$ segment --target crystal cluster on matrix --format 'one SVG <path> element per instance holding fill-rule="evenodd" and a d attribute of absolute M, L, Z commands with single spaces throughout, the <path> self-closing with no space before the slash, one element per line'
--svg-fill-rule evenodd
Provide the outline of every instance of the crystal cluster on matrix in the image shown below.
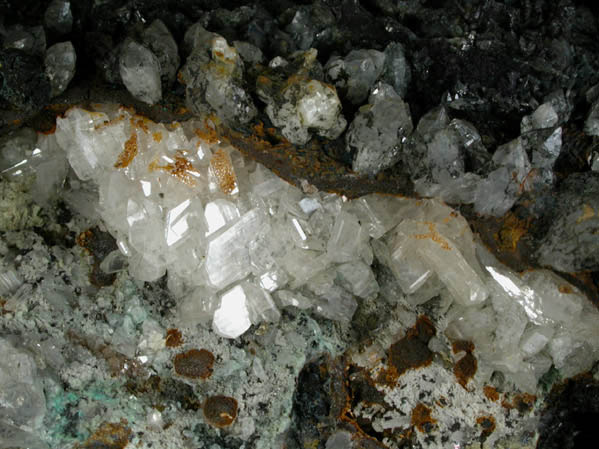
<path fill-rule="evenodd" d="M 210 119 L 160 125 L 116 106 L 103 106 L 94 111 L 72 108 L 58 121 L 55 136 L 49 136 L 57 153 L 62 150 L 79 179 L 97 187 L 99 196 L 94 208 L 116 240 L 120 251 L 102 266 L 122 270 L 126 265 L 111 260 L 126 257 L 130 274 L 138 280 L 153 281 L 167 275 L 169 288 L 177 299 L 182 322 L 187 325 L 211 326 L 221 337 L 236 338 L 256 324 L 280 320 L 282 307 L 296 307 L 333 320 L 350 322 L 360 301 L 377 299 L 380 289 L 373 266 L 374 259 L 391 271 L 408 304 L 415 308 L 435 298 L 441 298 L 444 318 L 437 323 L 437 330 L 453 340 L 472 340 L 480 366 L 474 381 L 484 383 L 498 370 L 522 390 L 534 391 L 539 378 L 553 365 L 567 376 L 586 370 L 599 356 L 598 313 L 579 290 L 549 271 L 538 270 L 519 275 L 501 264 L 480 244 L 461 215 L 438 200 L 420 200 L 371 195 L 350 201 L 341 196 L 323 192 L 307 193 L 283 181 L 261 165 L 247 159 L 218 136 Z"/>

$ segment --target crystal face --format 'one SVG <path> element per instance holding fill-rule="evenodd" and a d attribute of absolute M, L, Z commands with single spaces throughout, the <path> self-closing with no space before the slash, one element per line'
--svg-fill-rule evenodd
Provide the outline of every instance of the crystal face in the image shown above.
<path fill-rule="evenodd" d="M 501 371 L 523 390 L 529 390 L 552 364 L 569 373 L 579 372 L 589 363 L 581 351 L 586 351 L 594 361 L 599 355 L 599 336 L 595 322 L 599 315 L 578 290 L 550 272 L 541 270 L 517 274 L 494 259 L 477 241 L 464 217 L 438 200 L 419 200 L 372 195 L 349 201 L 332 193 L 305 192 L 282 181 L 262 166 L 248 160 L 221 139 L 207 138 L 213 131 L 209 122 L 194 122 L 180 126 L 157 124 L 119 108 L 105 107 L 99 112 L 73 108 L 59 119 L 55 136 L 20 136 L 15 140 L 18 150 L 6 165 L 7 174 L 29 154 L 28 147 L 53 148 L 68 161 L 79 177 L 97 186 L 100 198 L 93 208 L 117 241 L 119 249 L 108 254 L 99 267 L 106 272 L 117 273 L 127 268 L 132 277 L 149 282 L 167 274 L 169 287 L 178 300 L 181 319 L 189 325 L 209 326 L 221 337 L 235 339 L 255 326 L 280 320 L 282 308 L 296 309 L 348 324 L 362 301 L 388 296 L 389 285 L 381 284 L 380 267 L 388 271 L 401 301 L 416 307 L 438 297 L 445 303 L 446 337 L 472 341 L 482 353 L 480 381 L 485 382 L 494 370 Z M 533 159 L 539 154 L 536 164 L 551 164 L 558 153 L 560 132 L 553 129 L 534 131 L 496 150 L 494 163 L 524 177 L 530 164 L 526 148 L 532 148 Z M 462 155 L 480 145 L 480 137 L 467 122 L 445 120 L 441 109 L 418 125 L 434 148 L 438 139 L 451 141 Z M 4 277 L 7 291 L 17 287 L 21 281 L 7 273 Z M 237 57 L 235 51 L 223 47 L 223 59 Z M 381 85 L 379 95 L 385 96 L 386 87 Z"/>

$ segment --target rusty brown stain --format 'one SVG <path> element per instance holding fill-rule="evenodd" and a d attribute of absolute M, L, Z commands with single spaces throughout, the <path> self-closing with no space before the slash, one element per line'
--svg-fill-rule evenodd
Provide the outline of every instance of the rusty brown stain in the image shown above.
<path fill-rule="evenodd" d="M 421 433 L 427 433 L 431 431 L 434 425 L 438 421 L 431 417 L 432 411 L 433 410 L 422 403 L 418 403 L 412 411 L 411 418 L 411 425 L 417 428 Z"/>
<path fill-rule="evenodd" d="M 103 422 L 100 426 L 82 445 L 77 444 L 75 447 L 86 449 L 122 449 L 127 446 L 132 435 L 131 429 L 127 426 L 128 422 L 124 418 L 118 423 Z"/>
<path fill-rule="evenodd" d="M 422 239 L 430 239 L 434 242 L 438 244 L 442 249 L 447 250 L 451 250 L 451 247 L 447 241 L 437 232 L 435 223 L 430 222 L 426 222 L 429 229 L 429 233 L 421 234 L 416 234 L 411 237 L 421 240 Z"/>
<path fill-rule="evenodd" d="M 155 142 L 160 143 L 161 142 L 163 137 L 161 132 L 154 132 L 152 135 L 154 141 L 157 141 Z"/>
<path fill-rule="evenodd" d="M 454 364 L 454 374 L 459 384 L 465 388 L 470 379 L 474 376 L 477 370 L 477 361 L 472 353 L 474 349 L 474 345 L 471 341 L 460 340 L 453 343 L 452 348 L 454 353 L 465 352 L 467 353 Z"/>
<path fill-rule="evenodd" d="M 218 395 L 216 396 L 212 396 L 206 399 L 203 406 L 203 413 L 207 422 L 213 426 L 219 428 L 230 426 L 236 420 L 238 405 L 237 400 L 231 397 Z"/>
<path fill-rule="evenodd" d="M 574 292 L 573 288 L 569 285 L 567 284 L 563 284 L 558 287 L 559 292 L 563 294 L 570 294 L 574 293 Z"/>
<path fill-rule="evenodd" d="M 137 139 L 137 135 L 135 131 L 132 131 L 130 138 L 125 142 L 123 151 L 119 155 L 115 164 L 114 165 L 115 168 L 124 168 L 128 166 L 133 160 L 137 154 L 138 150 Z"/>
<path fill-rule="evenodd" d="M 528 393 L 521 393 L 516 395 L 513 401 L 514 405 L 520 410 L 523 411 L 530 410 L 533 406 L 536 401 L 537 397 L 535 395 Z"/>
<path fill-rule="evenodd" d="M 180 346 L 183 342 L 182 335 L 181 331 L 175 328 L 168 328 L 166 334 L 165 341 L 165 345 L 168 347 L 176 347 Z"/>
<path fill-rule="evenodd" d="M 237 180 L 229 154 L 224 149 L 218 149 L 213 155 L 210 161 L 211 170 L 218 181 L 219 187 L 222 192 L 229 195 L 235 192 L 237 188 Z"/>
<path fill-rule="evenodd" d="M 477 424 L 482 427 L 481 437 L 483 440 L 493 433 L 496 428 L 496 422 L 495 418 L 491 415 L 487 415 L 485 416 L 481 416 L 476 419 Z"/>
<path fill-rule="evenodd" d="M 485 385 L 487 386 L 484 386 L 483 391 L 484 395 L 490 400 L 495 402 L 499 400 L 499 394 L 496 388 L 493 387 L 489 385 Z"/>
<path fill-rule="evenodd" d="M 76 237 L 76 243 L 81 247 L 89 254 L 91 254 L 91 252 L 89 248 L 88 249 L 89 241 L 90 241 L 92 237 L 92 233 L 91 228 L 87 230 L 82 232 Z"/>
<path fill-rule="evenodd" d="M 515 214 L 508 212 L 505 216 L 501 229 L 496 233 L 494 237 L 499 246 L 502 251 L 509 251 L 513 252 L 515 251 L 520 240 L 526 234 L 530 224 L 527 222 L 519 219 Z"/>
<path fill-rule="evenodd" d="M 131 124 L 134 128 L 138 128 L 142 130 L 145 134 L 149 133 L 149 130 L 148 123 L 152 124 L 154 122 L 144 117 L 136 115 L 130 119 Z"/>
<path fill-rule="evenodd" d="M 414 326 L 407 330 L 406 335 L 395 343 L 391 345 L 388 351 L 388 369 L 382 371 L 380 376 L 376 381 L 387 384 L 393 385 L 399 376 L 408 370 L 427 366 L 432 362 L 433 354 L 428 347 L 428 343 L 436 332 L 433 324 L 427 316 L 421 314 L 418 318 Z"/>
<path fill-rule="evenodd" d="M 579 224 L 596 216 L 595 210 L 592 207 L 587 204 L 583 204 L 583 208 L 582 215 L 577 219 L 576 223 Z"/>
<path fill-rule="evenodd" d="M 183 150 L 177 150 L 177 151 L 174 157 L 174 163 L 170 163 L 163 165 L 159 165 L 159 161 L 155 160 L 150 163 L 148 167 L 150 171 L 162 170 L 168 173 L 187 185 L 192 187 L 196 185 L 197 181 L 191 173 L 198 173 L 196 169 L 193 166 L 191 162 L 186 159 Z"/>
<path fill-rule="evenodd" d="M 211 352 L 205 349 L 192 349 L 190 350 L 176 355 L 173 362 L 175 371 L 178 375 L 193 379 L 208 379 L 212 374 L 215 357 Z"/>
<path fill-rule="evenodd" d="M 121 121 L 125 118 L 125 114 L 120 114 L 120 115 L 112 119 L 103 122 L 99 124 L 95 125 L 94 129 L 96 130 L 100 130 L 107 127 L 115 124 Z"/>
<path fill-rule="evenodd" d="M 212 124 L 213 123 L 219 121 L 215 116 L 210 116 L 204 120 L 204 129 L 196 128 L 194 131 L 197 137 L 209 143 L 215 144 L 220 142 L 221 138 Z"/>
<path fill-rule="evenodd" d="M 471 341 L 465 340 L 457 340 L 453 342 L 452 343 L 452 350 L 454 354 L 456 354 L 463 351 L 464 352 L 472 352 L 474 349 L 474 345 Z"/>

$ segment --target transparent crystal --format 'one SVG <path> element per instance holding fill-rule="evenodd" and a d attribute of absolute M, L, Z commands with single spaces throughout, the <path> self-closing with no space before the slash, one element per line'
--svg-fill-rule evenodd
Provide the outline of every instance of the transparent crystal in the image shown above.
<path fill-rule="evenodd" d="M 121 78 L 125 86 L 133 96 L 141 101 L 150 104 L 154 104 L 162 99 L 161 77 L 161 67 L 158 59 L 151 50 L 133 41 L 129 41 L 123 45 L 121 52 L 119 65 Z"/>
<path fill-rule="evenodd" d="M 52 96 L 56 96 L 65 91 L 73 77 L 74 77 L 77 59 L 74 47 L 70 41 L 55 44 L 48 48 L 46 52 L 45 63 L 45 72 L 50 82 L 52 90 Z"/>
<path fill-rule="evenodd" d="M 411 132 L 413 128 L 409 108 L 393 90 L 389 91 L 389 86 L 380 83 L 375 88 L 371 97 L 371 103 L 362 107 L 350 125 L 346 134 L 346 150 L 351 153 L 355 153 L 352 168 L 355 172 L 373 175 L 395 164 L 401 158 L 401 150 L 406 138 Z"/>

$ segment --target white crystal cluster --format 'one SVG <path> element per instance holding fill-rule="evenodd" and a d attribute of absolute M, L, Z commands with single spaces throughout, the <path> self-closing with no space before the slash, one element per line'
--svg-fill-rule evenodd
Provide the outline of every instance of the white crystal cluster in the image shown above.
<path fill-rule="evenodd" d="M 100 195 L 96 210 L 117 241 L 121 253 L 128 258 L 130 275 L 149 282 L 167 274 L 170 289 L 179 299 L 181 318 L 186 324 L 210 324 L 219 335 L 234 339 L 259 322 L 279 320 L 281 307 L 307 309 L 331 319 L 349 322 L 361 300 L 376 300 L 380 290 L 372 265 L 375 259 L 390 270 L 412 308 L 440 296 L 444 318 L 437 326 L 450 338 L 473 340 L 480 361 L 478 379 L 484 383 L 495 370 L 501 372 L 523 389 L 534 390 L 537 380 L 553 365 L 568 376 L 584 370 L 599 357 L 599 314 L 577 289 L 549 271 L 532 271 L 519 276 L 494 259 L 476 240 L 464 218 L 438 200 L 418 200 L 372 195 L 349 201 L 340 196 L 321 192 L 308 194 L 278 178 L 262 166 L 248 160 L 219 138 L 208 120 L 166 125 L 154 123 L 121 109 L 107 107 L 94 112 L 73 108 L 57 121 L 56 139 L 78 177 L 96 184 Z M 123 263 L 113 256 L 102 266 L 122 268 Z"/>
<path fill-rule="evenodd" d="M 259 76 L 256 85 L 256 90 L 261 100 L 267 105 L 265 111 L 271 121 L 291 143 L 298 145 L 304 145 L 311 139 L 314 134 L 330 139 L 337 139 L 346 128 L 347 122 L 343 115 L 341 102 L 334 87 L 310 76 L 311 71 L 320 71 L 321 67 L 317 59 L 317 52 L 314 48 L 303 52 L 297 52 L 290 56 L 293 64 L 280 57 L 276 57 L 269 63 L 269 67 L 275 71 L 280 70 L 288 65 L 294 65 L 301 62 L 298 70 L 286 79 L 282 86 L 274 87 L 274 81 L 265 76 Z"/>

